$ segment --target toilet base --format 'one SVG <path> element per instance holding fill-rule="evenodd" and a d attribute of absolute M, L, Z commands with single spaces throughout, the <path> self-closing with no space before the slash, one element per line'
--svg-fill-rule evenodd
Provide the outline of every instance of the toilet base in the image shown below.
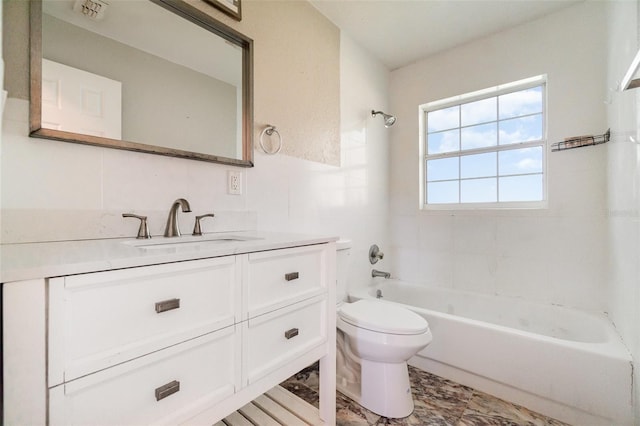
<path fill-rule="evenodd" d="M 414 406 L 408 372 L 407 363 L 382 363 L 361 359 L 361 393 L 360 404 L 369 410 L 377 414 L 390 418 L 400 418 L 409 416 L 413 412 Z"/>

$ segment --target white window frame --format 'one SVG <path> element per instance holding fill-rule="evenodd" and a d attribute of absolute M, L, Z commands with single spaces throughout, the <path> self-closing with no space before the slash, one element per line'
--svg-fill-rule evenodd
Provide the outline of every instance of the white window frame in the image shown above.
<path fill-rule="evenodd" d="M 470 210 L 493 209 L 543 209 L 548 207 L 547 165 L 548 161 L 547 134 L 547 75 L 538 76 L 469 93 L 424 104 L 419 106 L 419 190 L 419 206 L 421 210 Z M 449 203 L 427 204 L 427 189 L 426 172 L 427 160 L 442 158 L 459 158 L 466 155 L 497 152 L 524 148 L 529 147 L 542 147 L 542 201 L 523 201 L 476 203 Z M 469 103 L 531 88 L 542 86 L 542 138 L 538 140 L 442 153 L 427 155 L 427 116 L 428 112 Z"/>

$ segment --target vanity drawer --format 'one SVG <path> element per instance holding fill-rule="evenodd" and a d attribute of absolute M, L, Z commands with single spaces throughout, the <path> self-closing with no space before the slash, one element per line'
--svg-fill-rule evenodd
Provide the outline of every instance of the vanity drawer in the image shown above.
<path fill-rule="evenodd" d="M 245 318 L 249 318 L 266 313 L 314 296 L 324 293 L 326 289 L 324 245 L 319 245 L 254 253 L 248 254 L 247 277 L 247 288 L 245 304 Z"/>
<path fill-rule="evenodd" d="M 326 342 L 326 296 L 317 296 L 286 308 L 250 319 L 244 323 L 243 340 L 244 361 L 246 366 L 243 384 L 250 384 L 310 350 Z"/>
<path fill-rule="evenodd" d="M 239 334 L 235 325 L 189 341 L 49 389 L 49 425 L 113 425 L 176 424 L 233 394 L 239 386 L 240 374 L 239 355 Z"/>
<path fill-rule="evenodd" d="M 239 307 L 240 272 L 234 256 L 175 263 L 59 278 L 49 280 L 49 387 L 53 386 L 213 331 L 234 324 Z"/>

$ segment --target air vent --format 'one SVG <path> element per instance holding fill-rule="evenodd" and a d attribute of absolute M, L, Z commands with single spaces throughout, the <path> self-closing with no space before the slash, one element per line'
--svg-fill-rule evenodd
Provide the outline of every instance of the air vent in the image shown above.
<path fill-rule="evenodd" d="M 83 15 L 93 20 L 98 21 L 102 20 L 104 18 L 106 11 L 108 7 L 108 3 L 102 0 L 76 0 L 73 9 L 74 11 Z"/>

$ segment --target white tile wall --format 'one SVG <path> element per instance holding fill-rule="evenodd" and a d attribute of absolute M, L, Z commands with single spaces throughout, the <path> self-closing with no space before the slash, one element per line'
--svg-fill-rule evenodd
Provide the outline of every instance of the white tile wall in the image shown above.
<path fill-rule="evenodd" d="M 626 92 L 610 91 L 608 101 L 607 116 L 612 132 L 612 140 L 607 146 L 607 217 L 608 253 L 607 290 L 605 297 L 609 314 L 630 350 L 635 361 L 633 398 L 636 423 L 640 422 L 640 370 L 637 363 L 640 352 L 640 170 L 640 122 L 638 118 L 640 95 L 637 88 Z M 638 2 L 610 2 L 608 20 L 608 64 L 607 87 L 614 88 L 625 73 L 639 47 L 638 38 Z"/>
<path fill-rule="evenodd" d="M 595 59 L 606 56 L 606 28 L 601 24 L 607 12 L 603 2 L 582 3 L 541 19 L 447 51 L 392 72 L 390 89 L 391 105 L 399 123 L 392 133 L 391 152 L 390 202 L 393 273 L 406 280 L 489 293 L 495 293 L 592 309 L 605 310 L 604 295 L 606 284 L 606 148 L 601 146 L 548 154 L 549 207 L 543 210 L 493 211 L 420 211 L 418 205 L 418 108 L 420 104 L 545 73 L 548 77 L 548 135 L 550 144 L 569 136 L 604 133 L 607 127 L 604 102 L 607 95 L 603 83 L 605 76 L 605 62 Z"/>

